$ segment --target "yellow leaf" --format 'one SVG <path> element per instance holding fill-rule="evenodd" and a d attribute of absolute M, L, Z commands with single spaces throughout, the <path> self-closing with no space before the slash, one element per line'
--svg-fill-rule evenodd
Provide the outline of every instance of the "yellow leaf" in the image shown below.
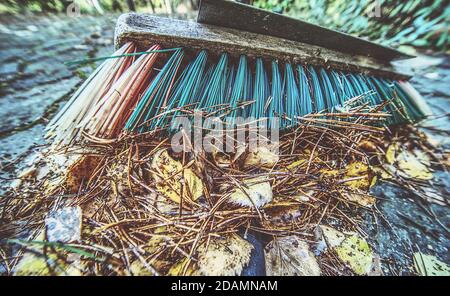
<path fill-rule="evenodd" d="M 424 180 L 430 180 L 433 178 L 433 174 L 429 170 L 426 164 L 424 164 L 425 160 L 424 158 L 419 158 L 415 156 L 411 153 L 407 151 L 403 151 L 397 156 L 398 166 L 400 171 L 407 175 L 407 177 L 419 179 Z"/>
<path fill-rule="evenodd" d="M 67 269 L 67 266 L 56 263 L 57 257 L 55 254 L 47 255 L 47 257 L 42 254 L 37 254 L 29 252 L 26 252 L 23 256 L 14 270 L 14 276 L 50 276 L 54 274 L 59 275 L 71 275 L 78 276 L 82 274 L 75 269 L 71 268 Z M 51 269 L 48 267 L 51 266 Z"/>
<path fill-rule="evenodd" d="M 183 189 L 185 190 L 185 197 L 189 197 L 193 202 L 203 195 L 203 183 L 199 177 L 189 168 L 183 169 L 183 165 L 169 156 L 168 152 L 164 149 L 155 153 L 151 166 L 155 171 L 152 175 L 156 182 L 156 187 L 158 191 L 175 202 L 180 203 L 181 200 L 180 195 Z M 183 182 L 186 186 L 182 186 Z"/>
<path fill-rule="evenodd" d="M 203 195 L 203 183 L 199 177 L 190 169 L 185 169 L 184 172 L 184 179 L 187 185 L 187 187 L 189 191 L 189 195 L 191 199 L 195 201 L 196 200 Z"/>
<path fill-rule="evenodd" d="M 161 250 L 161 244 L 164 243 L 166 236 L 167 238 L 166 230 L 167 232 L 166 227 L 162 226 L 157 228 L 147 243 L 144 247 L 146 253 L 149 254 L 154 254 Z"/>
<path fill-rule="evenodd" d="M 387 180 L 392 179 L 392 175 L 387 171 L 384 168 L 380 167 L 371 167 L 371 171 L 377 175 L 382 179 L 383 179 Z M 371 186 L 373 186 L 372 184 Z"/>
<path fill-rule="evenodd" d="M 311 152 L 308 148 L 303 155 L 299 156 L 299 159 L 293 162 L 287 166 L 288 171 L 289 170 L 293 170 L 304 165 L 308 163 L 311 156 Z M 313 160 L 318 157 L 318 153 L 316 150 L 314 153 Z"/>
<path fill-rule="evenodd" d="M 81 262 L 80 256 L 76 254 L 71 254 L 71 257 L 65 252 L 57 248 L 58 253 L 48 252 L 44 256 L 44 247 L 40 245 L 34 245 L 27 247 L 24 254 L 15 267 L 13 271 L 15 276 L 49 276 L 53 275 L 64 276 L 81 276 L 83 268 Z M 42 241 L 46 238 L 43 231 L 34 239 L 37 241 Z"/>
<path fill-rule="evenodd" d="M 371 181 L 370 184 L 369 188 L 371 188 L 376 185 L 378 177 L 377 179 L 377 176 L 374 176 Z"/>
<path fill-rule="evenodd" d="M 450 276 L 450 267 L 445 263 L 439 260 L 435 256 L 423 254 L 419 252 L 415 252 L 413 257 L 415 270 L 422 276 Z"/>
<path fill-rule="evenodd" d="M 300 159 L 298 160 L 293 162 L 287 166 L 287 169 L 291 170 L 301 166 L 302 165 L 308 162 L 307 161 L 306 159 Z"/>
<path fill-rule="evenodd" d="M 349 181 L 345 182 L 345 185 L 350 187 L 352 188 L 366 190 L 368 189 L 370 184 L 369 181 L 368 171 L 368 167 L 366 164 L 359 162 L 353 162 L 346 167 L 346 172 L 344 178 L 347 179 L 358 177 L 362 177 L 364 178 Z"/>
<path fill-rule="evenodd" d="M 354 163 L 350 163 L 346 168 L 346 176 L 351 177 L 355 176 L 359 176 L 367 173 L 368 169 L 368 166 L 365 164 L 361 162 L 352 162 Z"/>
<path fill-rule="evenodd" d="M 48 269 L 47 263 L 45 257 L 40 257 L 30 252 L 26 252 L 21 259 L 16 267 L 15 266 L 14 275 L 19 276 L 50 276 L 51 272 Z"/>
<path fill-rule="evenodd" d="M 192 276 L 199 275 L 197 270 L 194 268 L 195 264 L 187 258 L 185 258 L 175 264 L 169 269 L 168 274 L 168 275 L 173 276 Z M 185 273 L 183 273 L 185 269 L 187 264 L 190 264 L 187 268 Z"/>
<path fill-rule="evenodd" d="M 353 233 L 345 234 L 330 227 L 326 226 L 320 226 L 324 238 L 328 246 L 335 251 L 339 259 L 357 274 L 360 275 L 366 275 L 371 271 L 374 260 L 374 254 L 366 240 Z"/>
<path fill-rule="evenodd" d="M 394 142 L 396 143 L 392 143 L 388 148 L 386 152 L 386 159 L 389 164 L 393 164 L 395 161 L 396 157 L 396 153 L 400 146 L 398 142 Z"/>
<path fill-rule="evenodd" d="M 155 275 L 152 271 L 145 267 L 143 263 L 139 260 L 137 260 L 130 264 L 130 270 L 133 276 L 153 276 Z"/>
<path fill-rule="evenodd" d="M 341 245 L 335 248 L 335 250 L 339 258 L 351 268 L 356 274 L 360 275 L 364 275 L 370 272 L 372 264 L 373 258 L 373 253 L 366 240 L 355 235 L 351 235 L 344 240 Z"/>
<path fill-rule="evenodd" d="M 289 237 L 276 238 L 266 246 L 265 251 L 266 274 L 269 276 L 319 276 L 321 273 L 320 268 L 314 255 L 309 249 L 309 247 L 307 243 L 299 239 L 296 235 L 288 236 Z"/>
<path fill-rule="evenodd" d="M 333 170 L 325 169 L 321 169 L 320 171 L 322 174 L 322 176 L 327 177 L 334 177 L 338 175 L 339 175 L 339 170 Z"/>

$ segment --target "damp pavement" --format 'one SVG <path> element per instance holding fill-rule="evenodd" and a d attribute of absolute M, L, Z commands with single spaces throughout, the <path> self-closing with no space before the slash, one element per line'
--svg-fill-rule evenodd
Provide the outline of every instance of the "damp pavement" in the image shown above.
<path fill-rule="evenodd" d="M 445 263 L 450 264 L 450 256 L 449 252 L 450 244 L 450 209 L 448 205 L 450 193 L 450 173 L 445 171 L 434 171 L 433 188 L 446 200 L 447 206 L 443 206 L 426 202 L 407 191 L 391 184 L 381 182 L 372 188 L 372 194 L 378 198 L 377 206 L 383 217 L 374 218 L 372 214 L 367 214 L 363 229 L 367 232 L 369 241 L 381 258 L 381 265 L 383 273 L 387 275 L 410 275 L 414 273 L 412 256 L 415 251 L 433 255 Z M 399 71 L 413 75 L 411 83 L 423 96 L 433 111 L 433 117 L 418 124 L 419 128 L 435 143 L 440 145 L 441 149 L 448 152 L 450 148 L 450 56 L 439 54 L 426 54 L 418 53 L 416 58 L 395 63 Z"/>
<path fill-rule="evenodd" d="M 102 17 L 84 16 L 73 18 L 63 15 L 57 16 L 53 15 L 41 16 L 8 16 L 2 15 L 0 19 L 0 161 L 1 168 L 0 177 L 2 179 L 0 190 L 8 183 L 2 180 L 14 177 L 15 171 L 14 161 L 25 157 L 44 143 L 42 135 L 46 123 L 94 68 L 94 64 L 75 68 L 70 68 L 63 63 L 88 57 L 108 55 L 113 47 L 113 33 L 116 16 L 112 15 Z"/>
<path fill-rule="evenodd" d="M 96 65 L 92 64 L 76 67 L 69 67 L 63 63 L 88 57 L 103 56 L 113 52 L 113 32 L 117 15 L 68 17 L 64 15 L 52 15 L 42 16 L 30 15 L 28 16 L 0 16 L 0 195 L 24 164 L 26 159 L 44 144 L 43 133 L 45 124 L 64 103 L 87 76 L 92 72 Z M 385 183 L 381 183 L 373 188 L 373 193 L 379 200 L 377 206 L 383 217 L 374 218 L 372 214 L 365 212 L 365 220 L 362 228 L 368 235 L 368 239 L 375 252 L 380 255 L 383 273 L 389 275 L 407 275 L 413 273 L 412 254 L 417 251 L 437 256 L 442 262 L 450 263 L 450 239 L 448 229 L 450 229 L 450 214 L 449 207 L 419 202 L 418 198 L 396 186 Z M 412 60 L 397 62 L 397 67 L 402 71 L 414 74 L 412 83 L 428 102 L 435 114 L 434 118 L 421 123 L 421 129 L 444 149 L 450 149 L 450 119 L 448 115 L 450 108 L 450 55 L 422 54 Z M 251 239 L 256 249 L 251 268 L 245 270 L 248 275 L 261 274 L 263 265 L 262 244 L 255 238 Z M 434 185 L 447 200 L 450 190 L 450 177 L 448 172 L 438 171 L 435 175 Z"/>

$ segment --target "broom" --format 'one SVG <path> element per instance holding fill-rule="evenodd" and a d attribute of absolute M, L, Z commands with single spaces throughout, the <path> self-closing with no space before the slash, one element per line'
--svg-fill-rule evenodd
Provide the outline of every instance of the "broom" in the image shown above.
<path fill-rule="evenodd" d="M 391 65 L 391 60 L 411 57 L 392 49 L 341 33 L 280 15 L 257 9 L 247 5 L 221 0 L 202 0 L 197 23 L 140 14 L 125 14 L 119 17 L 114 40 L 119 50 L 96 70 L 48 126 L 48 137 L 56 139 L 55 143 L 66 145 L 80 142 L 83 136 L 111 139 L 126 133 L 144 133 L 167 128 L 173 124 L 173 119 L 191 109 L 201 110 L 203 114 L 231 118 L 231 122 L 238 117 L 250 117 L 257 120 L 277 117 L 281 119 L 281 128 L 289 128 L 296 125 L 302 117 L 312 113 L 343 112 L 344 105 L 356 97 L 363 97 L 367 100 L 361 106 L 380 106 L 392 115 L 388 120 L 389 124 L 418 121 L 432 113 L 420 95 L 408 82 L 409 76 L 395 71 Z"/>

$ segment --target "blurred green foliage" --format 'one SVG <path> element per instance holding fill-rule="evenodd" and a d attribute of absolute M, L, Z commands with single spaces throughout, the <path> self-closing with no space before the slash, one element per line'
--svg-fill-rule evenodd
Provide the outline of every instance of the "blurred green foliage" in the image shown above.
<path fill-rule="evenodd" d="M 257 7 L 281 13 L 333 29 L 371 40 L 382 44 L 407 50 L 409 46 L 428 48 L 444 51 L 449 50 L 450 32 L 450 0 L 444 0 L 249 0 L 240 2 L 252 3 Z M 90 1 L 97 1 L 104 11 L 127 11 L 131 9 L 130 1 L 137 10 L 145 9 L 151 12 L 157 10 L 169 13 L 174 12 L 176 7 L 182 3 L 191 8 L 197 8 L 199 0 L 3 0 L 0 4 L 0 12 L 22 13 L 27 11 L 36 12 L 65 12 L 68 6 L 74 1 L 78 4 L 82 13 L 98 13 Z"/>
<path fill-rule="evenodd" d="M 69 5 L 75 2 L 81 10 L 81 12 L 94 13 L 98 12 L 92 3 L 96 1 L 103 11 L 119 11 L 138 10 L 144 8 L 153 11 L 156 9 L 162 9 L 169 13 L 173 12 L 176 7 L 183 2 L 191 7 L 196 8 L 198 5 L 199 0 L 3 0 L 0 4 L 0 12 L 15 13 L 33 12 L 54 13 L 60 12 L 62 13 L 66 11 Z"/>
<path fill-rule="evenodd" d="M 276 11 L 281 11 L 287 15 L 314 23 L 326 27 L 371 40 L 385 45 L 403 48 L 407 46 L 430 48 L 444 51 L 449 49 L 450 34 L 450 2 L 445 0 L 316 0 L 255 0 L 252 4 L 260 8 Z"/>

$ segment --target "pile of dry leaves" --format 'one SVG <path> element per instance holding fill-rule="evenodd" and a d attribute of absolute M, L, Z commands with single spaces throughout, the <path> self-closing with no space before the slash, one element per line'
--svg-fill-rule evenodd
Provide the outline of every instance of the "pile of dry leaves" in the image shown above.
<path fill-rule="evenodd" d="M 299 118 L 300 124 L 294 129 L 284 132 L 279 139 L 279 154 L 272 153 L 266 146 L 251 152 L 244 147 L 232 153 L 215 152 L 173 153 L 169 139 L 161 134 L 148 134 L 137 137 L 129 135 L 115 141 L 92 140 L 81 146 L 58 152 L 43 150 L 28 169 L 19 174 L 20 180 L 0 202 L 1 218 L 0 237 L 7 238 L 0 247 L 4 272 L 8 274 L 157 275 L 241 275 L 250 261 L 256 246 L 246 239 L 250 234 L 259 236 L 264 243 L 265 267 L 267 275 L 335 275 L 342 274 L 373 275 L 381 274 L 379 256 L 373 252 L 360 225 L 363 214 L 367 211 L 377 214 L 375 197 L 370 194 L 370 188 L 381 178 L 408 188 L 419 197 L 441 203 L 446 202 L 427 185 L 433 177 L 433 166 L 446 166 L 447 159 L 436 154 L 433 146 L 411 126 L 387 129 L 383 124 L 386 114 L 376 110 L 360 110 L 337 114 L 313 115 Z"/>

